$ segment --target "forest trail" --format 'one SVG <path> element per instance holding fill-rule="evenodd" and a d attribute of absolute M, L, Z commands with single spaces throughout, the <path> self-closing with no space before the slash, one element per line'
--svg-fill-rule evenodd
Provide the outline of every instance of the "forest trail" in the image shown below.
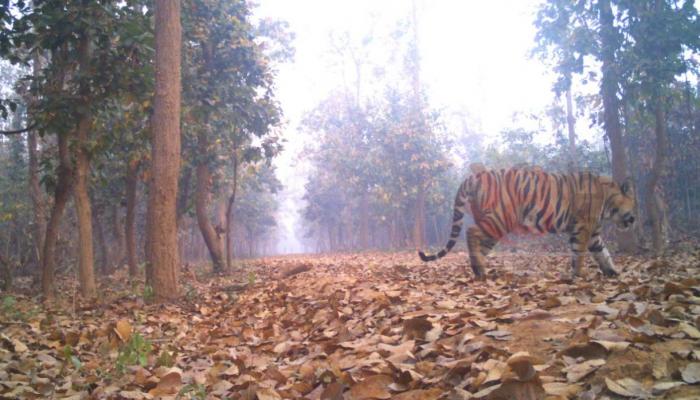
<path fill-rule="evenodd" d="M 99 305 L 77 304 L 64 297 L 60 309 L 50 314 L 22 295 L 4 300 L 0 323 L 0 396 L 34 398 L 77 398 L 90 392 L 92 398 L 151 398 L 181 394 L 188 398 L 220 398 L 269 399 L 288 398 L 331 399 L 544 398 L 589 398 L 646 398 L 698 398 L 700 375 L 700 279 L 700 253 L 681 252 L 662 263 L 634 257 L 617 258 L 620 279 L 603 279 L 592 263 L 572 285 L 558 278 L 569 269 L 569 255 L 493 254 L 487 282 L 476 282 L 462 272 L 466 253 L 450 254 L 438 263 L 424 264 L 410 253 L 375 253 L 277 257 L 252 260 L 228 277 L 196 277 L 191 272 L 183 274 L 184 296 L 178 304 L 151 306 L 141 283 L 129 287 L 123 270 L 101 283 Z M 70 293 L 71 282 L 63 281 L 61 293 Z"/>

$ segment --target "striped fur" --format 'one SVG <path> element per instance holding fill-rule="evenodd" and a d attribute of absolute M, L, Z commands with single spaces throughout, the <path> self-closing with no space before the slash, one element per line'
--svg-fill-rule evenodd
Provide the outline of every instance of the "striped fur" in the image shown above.
<path fill-rule="evenodd" d="M 614 183 L 611 178 L 584 172 L 573 174 L 557 174 L 544 172 L 541 168 L 516 168 L 497 170 L 488 170 L 477 164 L 471 166 L 472 174 L 461 184 L 455 199 L 451 235 L 444 249 L 431 256 L 419 251 L 420 260 L 431 261 L 443 257 L 454 247 L 462 229 L 464 213 L 470 210 L 476 224 L 467 229 L 467 243 L 471 267 L 477 278 L 484 277 L 485 257 L 503 236 L 511 232 L 542 233 L 566 233 L 570 235 L 570 243 L 573 254 L 572 262 L 573 274 L 577 275 L 584 260 L 585 251 L 590 250 L 604 275 L 612 276 L 617 274 L 608 251 L 600 235 L 602 220 L 613 220 L 620 229 L 628 229 L 634 222 L 635 197 L 631 181 L 627 180 L 621 185 Z"/>

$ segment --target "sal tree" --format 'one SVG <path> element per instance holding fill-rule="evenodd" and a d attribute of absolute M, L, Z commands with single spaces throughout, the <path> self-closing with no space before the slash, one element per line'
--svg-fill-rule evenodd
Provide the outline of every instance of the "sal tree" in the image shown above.
<path fill-rule="evenodd" d="M 29 2 L 0 2 L 5 24 L 0 32 L 0 55 L 16 63 L 30 64 L 40 57 L 47 59 L 44 66 L 27 78 L 35 101 L 29 115 L 29 124 L 43 135 L 55 135 L 58 151 L 55 179 L 49 180 L 53 194 L 53 203 L 47 224 L 42 254 L 42 286 L 45 297 L 50 300 L 53 296 L 55 248 L 60 222 L 70 195 L 74 195 L 79 231 L 79 274 L 81 295 L 93 298 L 96 294 L 92 239 L 92 211 L 88 192 L 90 165 L 94 152 L 96 137 L 107 133 L 94 131 L 96 119 L 111 98 L 125 89 L 131 76 L 127 66 L 133 57 L 148 58 L 139 44 L 143 39 L 145 25 L 129 23 L 133 18 L 143 21 L 144 9 L 135 1 L 62 1 L 36 0 L 30 8 Z"/>

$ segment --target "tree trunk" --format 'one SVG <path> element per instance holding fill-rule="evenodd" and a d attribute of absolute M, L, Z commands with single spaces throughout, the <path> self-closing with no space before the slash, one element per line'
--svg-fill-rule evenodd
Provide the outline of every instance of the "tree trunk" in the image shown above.
<path fill-rule="evenodd" d="M 360 202 L 360 241 L 359 246 L 361 250 L 367 250 L 369 247 L 369 196 L 366 191 L 361 195 Z"/>
<path fill-rule="evenodd" d="M 233 209 L 235 202 L 237 190 L 238 170 L 238 161 L 235 148 L 234 150 L 233 159 L 233 175 L 232 192 L 228 199 L 227 207 L 225 217 L 225 236 L 226 258 L 226 263 L 227 269 L 231 269 L 232 254 L 231 239 L 231 229 L 233 221 Z"/>
<path fill-rule="evenodd" d="M 126 242 L 124 222 L 120 214 L 121 202 L 115 202 L 112 207 L 112 224 L 115 240 L 116 238 L 116 248 L 113 265 L 119 268 L 123 267 L 126 257 L 125 250 L 126 252 Z"/>
<path fill-rule="evenodd" d="M 195 208 L 197 220 L 203 239 L 209 251 L 213 266 L 213 270 L 218 273 L 223 271 L 223 254 L 217 234 L 209 219 L 208 212 L 208 208 L 210 199 L 211 181 L 211 174 L 206 164 L 199 164 L 196 172 L 197 180 L 197 192 L 195 198 Z"/>
<path fill-rule="evenodd" d="M 88 191 L 89 157 L 84 147 L 88 140 L 88 134 L 91 123 L 89 116 L 82 116 L 79 122 L 77 132 L 77 145 L 75 161 L 75 178 L 74 197 L 76 212 L 78 223 L 79 245 L 79 268 L 78 272 L 81 296 L 86 299 L 90 299 L 96 297 L 96 288 L 94 274 L 94 253 L 93 244 L 92 211 Z"/>
<path fill-rule="evenodd" d="M 578 171 L 578 159 L 576 145 L 575 119 L 573 109 L 571 88 L 569 87 L 566 91 L 565 95 L 566 97 L 566 107 L 567 123 L 569 144 L 570 160 L 570 166 L 569 168 L 572 173 Z"/>
<path fill-rule="evenodd" d="M 27 134 L 27 144 L 29 156 L 28 175 L 29 173 L 29 190 L 34 212 L 33 219 L 34 217 L 33 231 L 34 241 L 37 263 L 41 267 L 43 260 L 43 255 L 44 241 L 46 229 L 46 209 L 43 194 L 41 190 L 39 179 L 38 151 L 37 144 L 37 133 L 32 131 Z"/>
<path fill-rule="evenodd" d="M 210 221 L 208 213 L 209 204 L 211 196 L 211 184 L 212 176 L 208 166 L 205 161 L 196 166 L 197 192 L 195 196 L 195 208 L 197 220 L 202 236 L 209 251 L 213 266 L 213 271 L 220 274 L 223 270 L 223 254 L 220 241 L 216 232 Z M 202 159 L 206 159 L 208 143 L 204 134 L 199 134 L 198 143 L 199 154 Z"/>
<path fill-rule="evenodd" d="M 136 222 L 135 218 L 136 204 L 137 176 L 139 165 L 139 160 L 130 160 L 127 167 L 126 180 L 126 211 L 125 232 L 127 259 L 129 275 L 133 279 L 138 273 L 138 265 L 136 243 Z"/>
<path fill-rule="evenodd" d="M 149 192 L 147 240 L 148 246 L 147 256 L 149 268 L 147 277 L 154 290 L 155 297 L 159 301 L 175 299 L 179 296 L 178 277 L 179 269 L 179 257 L 177 231 L 177 199 L 180 164 L 181 60 L 182 33 L 180 16 L 181 12 L 181 1 L 155 0 L 155 45 L 156 85 L 152 123 L 152 175 Z"/>
<path fill-rule="evenodd" d="M 663 253 L 666 241 L 664 234 L 663 224 L 664 222 L 662 204 L 660 193 L 661 189 L 658 184 L 663 175 L 665 169 L 666 155 L 666 151 L 668 144 L 668 139 L 666 129 L 666 120 L 664 106 L 662 99 L 657 94 L 653 100 L 654 108 L 656 144 L 656 156 L 647 185 L 646 192 L 646 198 L 647 208 L 652 225 L 652 242 L 655 255 L 659 256 Z"/>
<path fill-rule="evenodd" d="M 601 0 L 599 4 L 600 16 L 600 31 L 602 51 L 601 55 L 602 67 L 602 73 L 601 94 L 603 99 L 604 115 L 604 126 L 606 134 L 611 143 L 613 179 L 619 183 L 628 177 L 626 155 L 623 140 L 619 114 L 620 110 L 619 100 L 617 96 L 619 80 L 619 75 L 615 52 L 618 47 L 618 33 L 613 24 L 613 16 L 609 0 Z M 634 250 L 635 242 L 632 230 L 625 232 L 617 232 L 617 240 L 620 250 L 630 252 Z"/>
<path fill-rule="evenodd" d="M 416 249 L 422 249 L 425 244 L 425 205 L 427 193 L 425 185 L 420 185 L 418 189 L 414 219 L 413 238 L 414 245 Z"/>
<path fill-rule="evenodd" d="M 111 269 L 110 264 L 112 257 L 109 248 L 106 243 L 103 226 L 99 217 L 99 212 L 96 208 L 94 216 L 94 224 L 97 242 L 99 246 L 100 250 L 102 254 L 102 259 L 100 271 L 101 271 L 102 275 L 108 275 Z"/>
<path fill-rule="evenodd" d="M 12 264 L 9 259 L 4 256 L 0 253 L 0 283 L 1 281 L 0 287 L 3 291 L 7 292 L 11 289 L 12 285 L 13 273 L 12 268 Z"/>
<path fill-rule="evenodd" d="M 77 122 L 76 135 L 74 179 L 74 202 L 78 224 L 79 250 L 78 276 L 81 296 L 87 300 L 96 297 L 96 288 L 94 274 L 94 257 L 93 238 L 92 215 L 91 204 L 88 192 L 89 166 L 90 161 L 88 152 L 86 148 L 92 123 L 90 115 L 85 113 L 81 113 Z M 79 53 L 79 73 L 84 74 L 89 73 L 90 55 L 90 36 L 83 31 L 78 49 Z M 82 97 L 87 98 L 90 94 L 87 86 L 81 84 L 80 91 Z"/>
<path fill-rule="evenodd" d="M 56 171 L 57 179 L 56 185 L 54 191 L 54 201 L 46 229 L 43 252 L 42 277 L 41 281 L 43 297 L 46 302 L 53 302 L 55 295 L 55 250 L 61 221 L 65 208 L 70 196 L 73 184 L 71 163 L 68 146 L 68 138 L 64 135 L 59 134 L 57 140 L 59 164 Z"/>

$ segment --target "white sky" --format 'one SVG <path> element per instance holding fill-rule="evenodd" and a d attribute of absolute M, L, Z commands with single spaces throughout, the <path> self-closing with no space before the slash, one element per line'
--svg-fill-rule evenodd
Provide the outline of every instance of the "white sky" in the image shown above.
<path fill-rule="evenodd" d="M 551 86 L 554 79 L 547 66 L 528 56 L 534 44 L 535 29 L 533 23 L 539 0 L 482 1 L 478 0 L 417 0 L 419 48 L 421 59 L 421 80 L 428 94 L 431 107 L 443 109 L 448 116 L 453 112 L 466 112 L 475 124 L 472 129 L 492 137 L 511 124 L 515 112 L 540 113 L 552 100 Z M 412 8 L 412 0 L 259 0 L 259 7 L 254 11 L 257 17 L 287 20 L 296 36 L 294 43 L 296 54 L 293 62 L 278 66 L 277 93 L 287 121 L 284 131 L 287 140 L 286 151 L 277 162 L 279 176 L 292 198 L 300 198 L 305 180 L 296 160 L 304 139 L 297 130 L 303 114 L 316 106 L 329 92 L 342 86 L 343 80 L 338 68 L 334 68 L 330 35 L 347 32 L 356 42 L 372 31 L 381 36 L 396 28 L 398 21 L 410 17 Z M 281 238 L 280 252 L 300 251 L 291 233 L 298 222 L 296 211 L 301 206 L 286 200 L 280 213 L 288 241 Z M 373 44 L 376 52 L 382 40 L 378 38 Z"/>

